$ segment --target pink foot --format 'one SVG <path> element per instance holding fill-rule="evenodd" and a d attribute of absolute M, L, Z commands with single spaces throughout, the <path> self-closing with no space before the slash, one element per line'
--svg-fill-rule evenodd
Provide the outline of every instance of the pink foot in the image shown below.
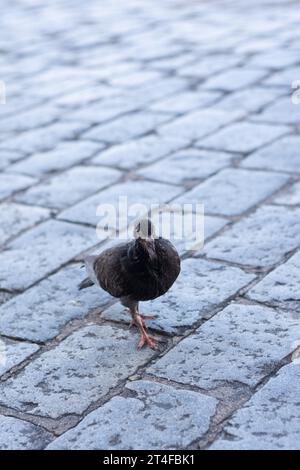
<path fill-rule="evenodd" d="M 154 337 L 149 336 L 146 332 L 143 333 L 141 333 L 141 337 L 139 342 L 138 345 L 138 349 L 140 349 L 146 344 L 151 348 L 156 350 L 158 342 L 157 341 Z"/>

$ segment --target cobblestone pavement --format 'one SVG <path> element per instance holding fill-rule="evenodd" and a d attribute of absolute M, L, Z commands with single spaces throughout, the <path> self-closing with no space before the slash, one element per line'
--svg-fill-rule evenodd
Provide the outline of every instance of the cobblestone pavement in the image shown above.
<path fill-rule="evenodd" d="M 6 83 L 7 104 L 0 105 L 0 240 L 1 244 L 0 263 L 0 448 L 199 449 L 300 448 L 300 362 L 298 356 L 300 341 L 300 104 L 291 103 L 292 82 L 300 79 L 300 5 L 298 1 L 188 0 L 89 0 L 2 0 L 0 52 L 0 79 Z M 151 329 L 164 340 L 159 351 L 136 351 L 137 332 L 128 329 L 127 318 L 119 305 L 105 293 L 95 288 L 77 292 L 77 284 L 82 280 L 81 259 L 84 252 L 105 247 L 107 232 L 100 227 L 96 238 L 97 204 L 113 202 L 122 194 L 134 202 L 204 201 L 206 217 L 204 249 L 189 253 L 179 246 L 183 259 L 181 277 L 166 296 L 143 306 L 144 312 L 160 313 L 160 319 L 152 320 Z"/>

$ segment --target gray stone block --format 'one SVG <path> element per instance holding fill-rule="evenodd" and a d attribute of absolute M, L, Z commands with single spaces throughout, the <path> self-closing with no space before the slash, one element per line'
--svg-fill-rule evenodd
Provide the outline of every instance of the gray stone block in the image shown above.
<path fill-rule="evenodd" d="M 284 310 L 278 311 L 255 305 L 231 304 L 204 324 L 193 334 L 183 340 L 148 369 L 149 373 L 171 380 L 187 384 L 195 385 L 201 388 L 210 389 L 229 382 L 240 382 L 253 387 L 265 376 L 269 374 L 283 358 L 293 351 L 295 341 L 299 339 L 300 319 L 294 317 Z"/>
<path fill-rule="evenodd" d="M 300 137 L 296 135 L 292 136 L 289 136 L 279 140 L 270 145 L 263 148 L 251 155 L 242 162 L 242 166 L 252 168 L 261 168 L 279 171 L 286 171 L 294 173 L 300 173 L 300 157 L 299 153 Z"/>
<path fill-rule="evenodd" d="M 236 412 L 226 425 L 224 429 L 228 437 L 222 435 L 209 449 L 216 450 L 300 450 L 300 431 L 299 427 L 300 415 L 299 399 L 300 389 L 300 365 L 291 363 L 280 370 L 263 388 L 259 390 L 243 408 Z"/>
<path fill-rule="evenodd" d="M 220 150 L 224 150 L 236 152 L 251 152 L 264 145 L 269 143 L 283 135 L 288 133 L 288 127 L 276 125 L 263 124 L 259 124 L 247 122 L 243 122 L 239 123 L 233 124 L 206 138 L 199 142 L 198 144 L 204 148 L 208 148 Z"/>
<path fill-rule="evenodd" d="M 229 230 L 214 239 L 205 246 L 204 251 L 208 257 L 224 260 L 245 265 L 260 266 L 268 266 L 279 262 L 285 254 L 294 249 L 300 244 L 300 211 L 297 207 L 295 209 L 269 205 L 260 208 L 254 213 L 233 225 Z M 274 242 L 274 234 L 277 234 L 276 244 Z"/>
<path fill-rule="evenodd" d="M 22 362 L 34 353 L 39 349 L 38 345 L 23 342 L 19 342 L 3 338 L 4 339 L 0 339 L 0 376 Z"/>
<path fill-rule="evenodd" d="M 22 231 L 29 228 L 42 221 L 46 219 L 50 216 L 50 211 L 46 209 L 38 207 L 30 206 L 8 202 L 10 203 L 4 203 L 0 205 L 1 220 L 0 233 L 0 246 L 7 242 L 10 238 L 18 235 Z"/>
<path fill-rule="evenodd" d="M 43 353 L 40 357 L 32 362 L 15 378 L 9 379 L 0 385 L 0 403 L 18 410 L 32 414 L 55 418 L 68 414 L 80 414 L 92 404 L 108 393 L 110 389 L 135 372 L 138 367 L 146 363 L 155 353 L 149 347 L 137 352 L 138 335 L 126 330 L 104 325 L 100 326 L 91 325 L 81 329 L 65 339 L 55 348 Z"/>
<path fill-rule="evenodd" d="M 35 186 L 24 193 L 16 197 L 17 200 L 29 204 L 34 204 L 46 207 L 62 209 L 66 208 L 98 191 L 107 186 L 111 185 L 121 177 L 121 174 L 118 170 L 88 166 L 78 166 L 71 169 Z"/>
<path fill-rule="evenodd" d="M 188 203 L 200 203 L 204 204 L 204 212 L 210 214 L 218 214 L 232 216 L 239 215 L 257 204 L 285 184 L 288 178 L 280 174 L 255 171 L 246 171 L 242 169 L 235 169 L 229 168 L 221 171 L 204 182 L 195 187 L 190 191 L 177 198 L 176 202 L 183 204 Z"/>
<path fill-rule="evenodd" d="M 42 281 L 37 285 L 7 302 L 0 307 L 0 333 L 9 336 L 38 341 L 45 341 L 54 337 L 59 333 L 61 328 L 68 322 L 78 318 L 82 318 L 91 311 L 104 305 L 112 299 L 106 292 L 96 286 L 80 291 L 78 289 L 78 285 L 84 278 L 86 274 L 84 269 L 80 269 L 80 265 L 73 264 L 62 269 L 57 273 Z"/>
<path fill-rule="evenodd" d="M 77 225 L 52 220 L 43 223 L 22 235 L 6 246 L 6 249 L 0 253 L 0 262 L 1 266 L 0 281 L 0 287 L 6 289 L 25 289 L 35 282 L 39 280 L 73 258 L 82 251 L 87 249 L 97 243 L 97 239 L 95 230 Z"/>
<path fill-rule="evenodd" d="M 289 260 L 272 271 L 248 292 L 248 295 L 252 298 L 256 300 L 284 308 L 288 308 L 296 311 L 300 311 L 300 298 L 299 294 L 300 288 L 300 252 L 295 253 Z"/>
<path fill-rule="evenodd" d="M 227 153 L 219 152 L 211 152 L 203 150 L 191 149 L 187 149 L 174 154 L 137 172 L 143 177 L 155 180 L 176 184 L 182 184 L 191 182 L 198 179 L 204 178 L 227 166 L 231 163 L 233 156 Z"/>
<path fill-rule="evenodd" d="M 50 444 L 47 449 L 51 450 L 58 449 L 122 449 L 126 450 L 151 449 L 184 449 L 194 440 L 201 437 L 208 429 L 211 418 L 215 412 L 217 402 L 214 398 L 188 390 L 176 389 L 170 386 L 146 381 L 131 382 L 127 387 L 135 396 L 134 398 L 115 397 L 103 406 L 92 412 L 76 427 L 62 435 Z"/>
<path fill-rule="evenodd" d="M 13 417 L 5 416 L 0 416 L 0 446 L 1 450 L 39 450 L 44 449 L 53 438 L 51 434 L 46 431 L 42 428 L 25 421 Z"/>

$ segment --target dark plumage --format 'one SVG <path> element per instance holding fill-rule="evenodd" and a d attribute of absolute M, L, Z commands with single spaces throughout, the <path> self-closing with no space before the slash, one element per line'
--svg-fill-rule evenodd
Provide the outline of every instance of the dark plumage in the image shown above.
<path fill-rule="evenodd" d="M 139 301 L 145 301 L 154 299 L 166 293 L 174 283 L 180 272 L 180 258 L 175 248 L 170 241 L 162 238 L 155 238 L 154 227 L 150 219 L 144 219 L 136 224 L 134 232 L 135 239 L 127 243 L 123 243 L 103 251 L 100 255 L 87 257 L 85 263 L 89 277 L 80 284 L 79 289 L 86 288 L 93 284 L 97 284 L 114 297 L 119 298 L 122 304 L 129 309 L 132 316 L 132 323 L 137 325 L 142 336 L 138 347 L 142 347 L 146 343 L 151 347 L 155 347 L 157 343 L 155 339 L 150 337 L 145 330 L 145 318 L 153 318 L 157 316 L 144 316 L 139 313 L 138 308 Z"/>

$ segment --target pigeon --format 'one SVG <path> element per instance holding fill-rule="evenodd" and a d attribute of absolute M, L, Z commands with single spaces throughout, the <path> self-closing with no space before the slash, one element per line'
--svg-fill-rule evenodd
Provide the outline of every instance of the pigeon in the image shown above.
<path fill-rule="evenodd" d="M 119 244 L 104 250 L 101 254 L 88 256 L 84 260 L 88 277 L 79 284 L 79 289 L 83 289 L 94 285 L 98 285 L 114 297 L 118 298 L 123 306 L 127 308 L 132 318 L 130 326 L 136 325 L 140 333 L 139 349 L 146 345 L 153 349 L 157 348 L 158 340 L 147 333 L 145 320 L 155 318 L 159 315 L 142 315 L 139 311 L 139 302 L 155 299 L 165 294 L 174 283 L 180 272 L 181 263 L 177 250 L 170 241 L 161 237 L 156 237 L 154 224 L 148 218 L 137 221 L 134 226 L 134 237 L 131 241 Z"/>

